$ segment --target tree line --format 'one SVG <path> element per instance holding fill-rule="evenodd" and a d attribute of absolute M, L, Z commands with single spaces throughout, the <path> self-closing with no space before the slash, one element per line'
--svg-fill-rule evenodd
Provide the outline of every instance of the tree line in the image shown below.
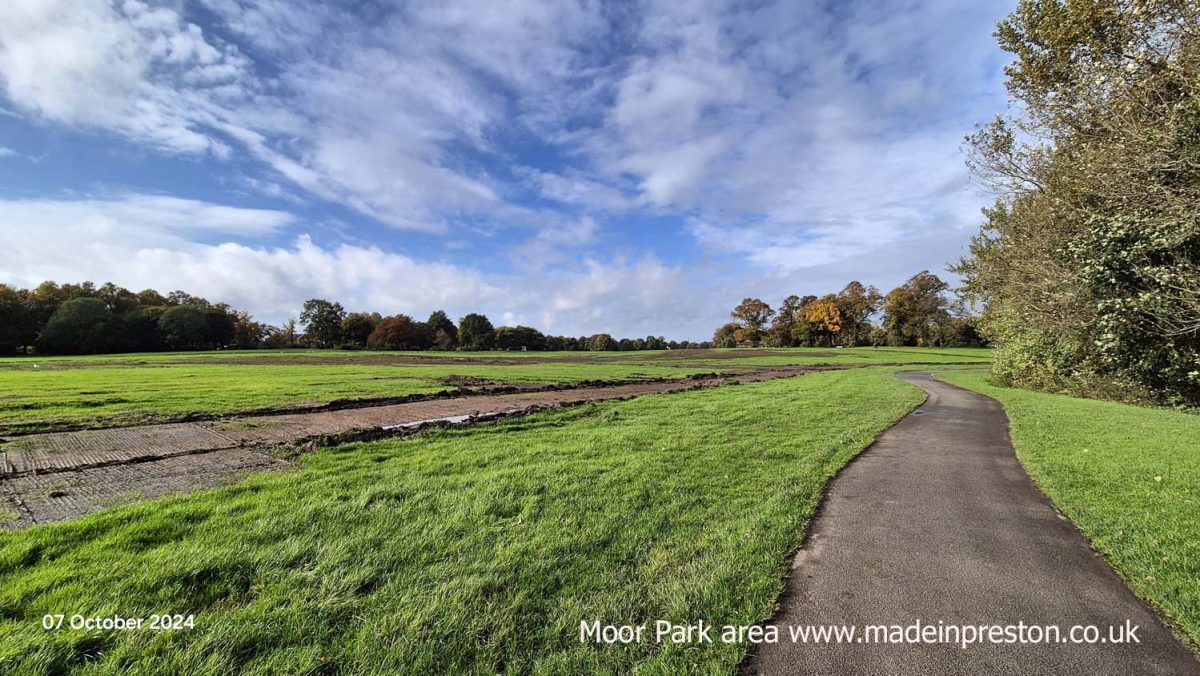
<path fill-rule="evenodd" d="M 134 292 L 111 283 L 58 284 L 49 280 L 30 290 L 0 284 L 0 354 L 28 353 L 51 354 L 91 354 L 187 350 L 319 347 L 323 348 L 413 350 L 652 350 L 706 347 L 710 344 L 667 340 L 661 336 L 619 340 L 606 333 L 580 337 L 552 336 L 527 326 L 494 326 L 484 314 L 472 313 L 462 317 L 457 325 L 442 311 L 433 312 L 424 323 L 403 314 L 384 317 L 377 312 L 346 312 L 340 303 L 314 298 L 304 302 L 298 320 L 290 319 L 278 327 L 259 323 L 249 313 L 178 290 L 164 295 L 152 289 Z"/>
<path fill-rule="evenodd" d="M 969 295 L 986 306 L 980 329 L 999 346 L 993 373 L 1000 383 L 1104 397 L 1200 406 L 1200 4 L 1192 0 L 1023 0 L 995 31 L 1000 46 L 1015 57 L 1006 70 L 1011 115 L 997 118 L 968 137 L 969 167 L 998 197 L 968 255 L 957 265 Z"/>
<path fill-rule="evenodd" d="M 962 304 L 948 296 L 949 285 L 933 274 L 923 270 L 884 296 L 875 288 L 853 280 L 839 292 L 823 295 L 787 296 L 776 311 L 759 298 L 746 298 L 730 313 L 734 321 L 717 328 L 712 344 L 722 347 L 757 345 L 772 347 L 808 346 L 846 347 L 891 345 L 928 346 L 975 346 L 983 344 L 974 321 L 964 310 Z"/>

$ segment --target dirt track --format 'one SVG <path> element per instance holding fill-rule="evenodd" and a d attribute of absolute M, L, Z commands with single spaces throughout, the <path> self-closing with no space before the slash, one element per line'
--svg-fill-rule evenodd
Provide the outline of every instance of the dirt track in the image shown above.
<path fill-rule="evenodd" d="M 72 518 L 111 505 L 230 482 L 249 472 L 282 469 L 291 464 L 268 452 L 317 439 L 344 439 L 400 433 L 451 418 L 455 422 L 522 413 L 545 408 L 720 385 L 726 378 L 716 377 L 559 390 L 448 398 L 331 411 L 242 417 L 204 421 L 19 436 L 0 446 L 0 493 L 7 504 L 7 519 L 0 513 L 0 527 L 15 528 Z M 737 376 L 741 383 L 793 376 L 807 372 L 849 367 L 780 367 Z"/>

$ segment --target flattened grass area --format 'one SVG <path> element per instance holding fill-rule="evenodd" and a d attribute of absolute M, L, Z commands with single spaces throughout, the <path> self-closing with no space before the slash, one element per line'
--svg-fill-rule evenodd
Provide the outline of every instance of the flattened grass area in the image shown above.
<path fill-rule="evenodd" d="M 1010 419 L 1012 436 L 1019 458 L 1040 487 L 1125 577 L 1138 594 L 1160 608 L 1195 645 L 1200 645 L 1200 415 L 993 386 L 982 371 L 937 372 L 941 380 L 983 393 L 1002 402 Z"/>
<path fill-rule="evenodd" d="M 516 384 L 576 383 L 581 381 L 669 378 L 763 366 L 932 362 L 949 364 L 990 359 L 989 350 L 900 348 L 798 349 L 743 351 L 557 352 L 411 353 L 322 350 L 260 350 L 0 359 L 0 430 L 43 431 L 69 426 L 113 426 L 156 422 L 193 414 L 227 414 L 257 409 L 328 403 L 340 399 L 365 399 L 436 393 L 452 388 L 444 383 L 452 375 Z M 716 352 L 735 356 L 719 359 L 692 357 Z M 435 363 L 448 358 L 462 363 Z"/>
<path fill-rule="evenodd" d="M 482 364 L 436 365 L 287 364 L 202 364 L 198 359 L 191 363 L 104 367 L 0 369 L 0 430 L 6 426 L 51 427 L 57 423 L 106 425 L 148 422 L 197 413 L 221 414 L 262 408 L 326 403 L 337 399 L 394 397 L 454 390 L 444 382 L 448 376 L 464 376 L 517 384 L 573 383 L 586 380 L 617 380 L 676 377 L 714 370 L 710 368 L 643 365 L 534 363 L 511 366 L 497 366 Z"/>
<path fill-rule="evenodd" d="M 771 615 L 790 553 L 800 542 L 826 483 L 839 468 L 923 399 L 921 393 L 885 369 L 863 369 L 585 406 L 409 439 L 342 446 L 304 456 L 297 472 L 253 477 L 235 486 L 105 511 L 71 522 L 0 535 L 0 672 L 22 674 L 78 669 L 84 673 L 589 673 L 646 669 L 649 673 L 733 671 L 747 647 L 739 644 L 597 646 L 577 641 L 581 620 L 638 624 L 659 619 L 750 625 Z M 196 614 L 194 630 L 105 632 L 45 631 L 40 618 L 50 613 L 139 616 L 165 611 Z"/>

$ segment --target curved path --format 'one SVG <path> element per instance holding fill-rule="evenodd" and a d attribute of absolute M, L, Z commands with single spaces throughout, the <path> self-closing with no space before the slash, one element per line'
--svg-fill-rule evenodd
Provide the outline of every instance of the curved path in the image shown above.
<path fill-rule="evenodd" d="M 1172 635 L 1034 485 L 1016 459 L 1003 410 L 995 400 L 932 379 L 927 373 L 900 375 L 928 392 L 927 402 L 887 432 L 833 481 L 806 543 L 797 554 L 774 623 L 780 627 L 780 642 L 762 645 L 744 666 L 744 672 L 772 674 L 1200 674 L 1200 664 Z M 880 625 L 946 624 L 977 625 L 1055 624 L 1068 631 L 1072 625 L 1098 625 L 1104 638 L 1110 625 L 1124 625 L 1127 620 L 1136 626 L 1140 644 L 915 645 L 851 643 L 835 644 L 792 643 L 787 625 Z"/>

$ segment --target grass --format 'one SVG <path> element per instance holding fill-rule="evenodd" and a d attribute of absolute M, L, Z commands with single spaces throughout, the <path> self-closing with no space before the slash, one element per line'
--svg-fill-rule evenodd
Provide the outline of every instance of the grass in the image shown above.
<path fill-rule="evenodd" d="M 484 673 L 731 672 L 747 648 L 739 644 L 597 646 L 577 641 L 580 621 L 639 623 L 662 619 L 750 625 L 771 615 L 791 552 L 798 546 L 828 479 L 877 435 L 920 402 L 921 394 L 885 369 L 864 369 L 586 406 L 410 439 L 342 446 L 305 456 L 300 471 L 253 477 L 235 486 L 108 510 L 71 522 L 0 535 L 0 673 L 54 673 L 75 668 L 84 673 Z M 42 630 L 40 620 L 47 613 L 140 616 L 163 612 L 196 613 L 195 629 L 170 632 Z"/>
<path fill-rule="evenodd" d="M 1088 537 L 1139 594 L 1159 608 L 1194 645 L 1200 645 L 1200 439 L 1200 415 L 993 386 L 982 371 L 939 372 L 937 377 L 995 398 L 1003 404 L 1010 419 L 1012 438 L 1020 460 L 1041 488 Z"/>
<path fill-rule="evenodd" d="M 327 403 L 339 399 L 367 399 L 434 393 L 450 389 L 445 380 L 454 375 L 514 384 L 574 383 L 586 380 L 619 380 L 679 377 L 699 373 L 781 365 L 857 364 L 866 365 L 893 362 L 955 363 L 989 358 L 986 350 L 927 350 L 912 348 L 858 348 L 841 350 L 801 349 L 771 350 L 771 355 L 716 359 L 692 357 L 712 352 L 546 353 L 415 353 L 326 351 L 234 351 L 0 359 L 0 431 L 48 431 L 69 426 L 99 427 L 157 422 L 194 414 L 228 414 L 256 409 Z M 420 363 L 420 360 L 457 360 L 462 363 Z M 735 349 L 719 351 L 740 356 Z"/>
<path fill-rule="evenodd" d="M 710 368 L 614 364 L 576 364 L 534 363 L 515 366 L 465 365 L 403 365 L 303 364 L 206 364 L 198 360 L 181 364 L 148 364 L 135 367 L 83 366 L 78 368 L 0 369 L 0 428 L 48 429 L 65 424 L 98 426 L 149 422 L 198 413 L 220 414 L 261 408 L 325 403 L 336 399 L 393 397 L 455 390 L 444 381 L 451 376 L 467 376 L 517 384 L 573 383 L 585 380 L 614 380 L 673 377 L 714 370 Z"/>

